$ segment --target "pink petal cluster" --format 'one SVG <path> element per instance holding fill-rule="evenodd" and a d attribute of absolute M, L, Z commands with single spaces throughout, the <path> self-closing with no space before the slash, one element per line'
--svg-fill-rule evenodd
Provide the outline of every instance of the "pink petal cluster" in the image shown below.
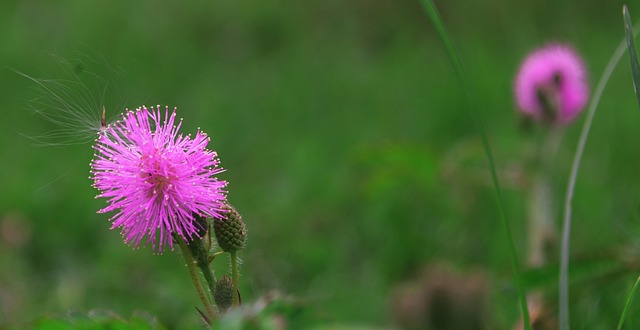
<path fill-rule="evenodd" d="M 588 99 L 589 89 L 587 82 L 586 72 L 582 61 L 578 54 L 570 47 L 562 44 L 550 44 L 533 52 L 525 59 L 520 68 L 515 81 L 515 90 L 517 105 L 524 114 L 538 120 L 543 120 L 549 104 L 553 105 L 553 119 L 555 123 L 564 124 L 571 122 L 582 111 Z M 543 103 L 542 97 L 546 98 L 547 106 Z"/>
<path fill-rule="evenodd" d="M 122 115 L 122 119 L 102 130 L 94 146 L 96 152 L 91 163 L 93 186 L 102 192 L 97 197 L 108 198 L 108 206 L 98 211 L 100 213 L 117 211 L 111 218 L 112 228 L 120 228 L 125 242 L 138 248 L 145 237 L 155 251 L 162 253 L 168 244 L 173 249 L 172 235 L 176 234 L 188 241 L 196 237 L 201 226 L 196 222 L 195 217 L 221 217 L 223 203 L 226 198 L 224 188 L 227 183 L 214 177 L 224 169 L 220 168 L 216 152 L 206 149 L 210 137 L 198 130 L 194 137 L 178 134 L 182 121 L 175 123 L 176 113 L 166 108 L 162 112 L 160 106 L 148 108 L 143 106 L 135 111 L 128 111 Z"/>

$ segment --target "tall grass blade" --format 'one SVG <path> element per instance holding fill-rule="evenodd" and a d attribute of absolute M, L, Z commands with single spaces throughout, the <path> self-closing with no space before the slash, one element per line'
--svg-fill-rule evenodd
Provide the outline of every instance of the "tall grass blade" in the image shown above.
<path fill-rule="evenodd" d="M 640 95 L 638 91 L 638 87 L 640 83 L 640 65 L 638 61 L 638 57 L 637 50 L 635 45 L 634 38 L 633 28 L 630 17 L 628 8 L 625 4 L 623 7 L 623 13 L 626 38 L 630 61 L 632 74 L 633 82 L 634 89 L 639 106 L 640 106 Z"/>
<path fill-rule="evenodd" d="M 621 316 L 617 329 L 621 330 L 628 313 L 634 296 L 640 283 L 640 277 L 638 277 L 628 297 Z"/>
<path fill-rule="evenodd" d="M 612 55 L 603 72 L 594 91 L 586 116 L 579 139 L 572 165 L 564 205 L 563 227 L 561 247 L 559 285 L 559 329 L 564 330 L 569 330 L 569 311 L 568 284 L 570 231 L 571 227 L 572 207 L 572 203 L 578 171 L 586 143 L 595 113 L 604 89 L 608 82 L 614 69 L 618 64 L 624 54 L 626 47 L 623 39 Z M 633 31 L 633 36 L 637 35 L 637 31 Z"/>
<path fill-rule="evenodd" d="M 629 11 L 627 6 L 623 4 L 623 15 L 626 37 L 627 47 L 629 55 L 634 91 L 639 105 L 640 107 L 640 95 L 638 91 L 638 87 L 640 84 L 640 65 L 634 39 L 636 39 L 631 21 Z M 622 327 L 629 311 L 634 296 L 640 283 L 640 277 L 638 277 L 627 299 L 618 326 L 618 330 L 622 329 Z"/>
<path fill-rule="evenodd" d="M 519 266 L 516 250 L 509 223 L 507 219 L 500 186 L 496 171 L 496 168 L 493 156 L 483 124 L 481 114 L 474 97 L 461 60 L 454 46 L 436 7 L 431 0 L 420 0 L 427 14 L 433 23 L 451 61 L 457 78 L 462 86 L 473 119 L 478 127 L 484 149 L 488 159 L 497 202 L 500 213 L 500 217 L 508 242 L 514 280 L 518 293 L 525 328 L 531 330 L 530 319 L 524 289 L 521 282 Z"/>

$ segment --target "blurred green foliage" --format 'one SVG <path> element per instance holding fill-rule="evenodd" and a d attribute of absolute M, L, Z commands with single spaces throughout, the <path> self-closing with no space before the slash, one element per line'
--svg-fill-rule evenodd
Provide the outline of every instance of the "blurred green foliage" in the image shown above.
<path fill-rule="evenodd" d="M 36 77 L 68 79 L 67 69 L 82 75 L 91 71 L 112 84 L 106 93 L 99 83 L 87 86 L 96 105 L 105 104 L 111 116 L 143 104 L 177 106 L 187 133 L 200 127 L 212 137 L 211 147 L 219 152 L 229 185 L 229 199 L 244 216 L 250 235 L 243 255 L 241 286 L 244 300 L 251 302 L 275 289 L 296 296 L 313 310 L 304 317 L 311 323 L 320 322 L 388 326 L 394 324 L 396 287 L 418 276 L 428 264 L 446 262 L 462 273 L 478 269 L 489 275 L 488 328 L 509 328 L 519 317 L 507 251 L 479 138 L 443 49 L 418 1 L 189 1 L 8 1 L 0 2 L 0 62 L 7 68 L 1 71 L 0 176 L 0 324 L 27 325 L 45 315 L 104 309 L 124 316 L 143 309 L 169 329 L 201 325 L 194 307 L 199 303 L 178 253 L 153 254 L 149 248 L 132 251 L 109 226 L 108 215 L 95 213 L 105 202 L 97 199 L 87 177 L 92 153 L 90 143 L 60 147 L 37 147 L 27 136 L 37 136 L 58 128 L 29 110 L 29 100 L 40 97 L 33 84 L 10 69 Z M 521 132 L 512 99 L 512 80 L 518 65 L 528 51 L 549 41 L 571 42 L 583 55 L 594 83 L 624 34 L 621 15 L 622 1 L 474 1 L 436 1 L 461 54 L 479 102 L 506 191 L 506 205 L 521 260 L 526 257 L 525 191 L 510 177 L 538 137 Z M 640 153 L 634 142 L 640 140 L 640 115 L 635 104 L 628 64 L 624 61 L 614 74 L 602 98 L 582 164 L 575 199 L 571 251 L 586 258 L 606 252 L 635 269 L 640 230 Z M 572 325 L 577 328 L 610 329 L 616 324 L 636 273 L 628 271 L 584 280 L 572 288 Z M 553 180 L 559 211 L 580 124 L 567 127 Z M 627 326 L 638 327 L 640 305 L 632 305 Z M 640 9 L 630 2 L 631 19 Z M 537 279 L 554 290 L 554 281 Z M 222 275 L 227 264 L 220 262 L 217 271 Z"/>

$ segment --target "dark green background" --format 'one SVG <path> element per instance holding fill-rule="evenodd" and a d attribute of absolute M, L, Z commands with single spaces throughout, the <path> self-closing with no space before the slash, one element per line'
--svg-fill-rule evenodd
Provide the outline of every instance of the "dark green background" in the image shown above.
<path fill-rule="evenodd" d="M 104 308 L 128 316 L 135 310 L 146 310 L 170 328 L 197 324 L 197 297 L 178 253 L 153 254 L 149 247 L 132 251 L 110 227 L 108 216 L 94 212 L 104 206 L 87 178 L 92 154 L 91 143 L 67 146 L 37 146 L 25 136 L 37 136 L 58 128 L 29 109 L 29 100 L 43 96 L 33 89 L 34 84 L 11 70 L 42 78 L 69 78 L 63 71 L 92 72 L 112 83 L 105 96 L 99 82 L 69 101 L 90 97 L 96 103 L 96 117 L 103 102 L 112 116 L 141 104 L 177 106 L 187 133 L 200 127 L 212 137 L 211 147 L 219 152 L 228 182 L 229 198 L 244 216 L 250 232 L 241 277 L 243 297 L 249 302 L 274 289 L 297 296 L 309 304 L 315 322 L 392 326 L 390 307 L 393 288 L 433 262 L 448 262 L 461 273 L 479 268 L 490 276 L 489 328 L 508 328 L 517 320 L 518 312 L 507 248 L 477 130 L 438 37 L 418 1 L 355 0 L 351 1 L 7 1 L 0 2 L 0 206 L 0 326 L 33 320 L 45 315 Z M 593 86 L 623 35 L 622 1 L 535 1 L 436 1 L 460 52 L 482 112 L 499 171 L 521 162 L 534 139 L 521 132 L 512 97 L 512 81 L 518 65 L 527 52 L 551 40 L 571 43 L 584 57 Z M 633 258 L 639 238 L 640 120 L 625 56 L 605 90 L 586 149 L 575 195 L 572 249 L 574 256 Z M 636 271 L 588 279 L 572 286 L 572 323 L 576 328 L 611 329 L 617 321 Z M 526 258 L 526 192 L 505 183 L 506 208 L 521 261 Z M 583 117 L 568 127 L 554 168 L 553 185 L 559 210 Z M 640 6 L 630 2 L 632 18 L 640 17 Z"/>

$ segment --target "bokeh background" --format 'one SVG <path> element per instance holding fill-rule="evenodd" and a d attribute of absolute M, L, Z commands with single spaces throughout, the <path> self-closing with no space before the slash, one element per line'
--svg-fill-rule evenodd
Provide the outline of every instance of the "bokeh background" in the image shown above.
<path fill-rule="evenodd" d="M 13 69 L 38 78 L 73 79 L 72 72 L 88 82 L 68 102 L 91 100 L 96 119 L 103 103 L 111 116 L 143 104 L 177 106 L 188 133 L 199 127 L 209 133 L 227 171 L 220 177 L 229 181 L 229 199 L 243 215 L 250 232 L 243 258 L 241 285 L 244 301 L 251 302 L 274 290 L 293 297 L 306 311 L 300 324 L 349 325 L 386 328 L 409 324 L 421 314 L 455 315 L 461 308 L 486 328 L 510 328 L 519 316 L 507 246 L 477 129 L 441 43 L 418 1 L 353 0 L 349 1 L 61 1 L 7 0 L 0 2 L 0 244 L 0 327 L 29 325 L 44 317 L 101 309 L 127 316 L 142 309 L 170 329 L 199 325 L 193 306 L 200 305 L 178 251 L 155 256 L 149 247 L 133 251 L 97 210 L 104 205 L 88 181 L 91 143 L 39 146 L 32 138 L 60 128 L 32 110 L 35 98 L 46 104 L 49 96 Z M 475 1 L 435 1 L 462 57 L 479 104 L 504 187 L 505 206 L 522 264 L 527 255 L 526 192 L 518 183 L 529 151 L 544 132 L 524 133 L 514 107 L 511 81 L 525 53 L 552 40 L 571 43 L 584 57 L 593 86 L 624 35 L 620 1 L 583 0 Z M 583 277 L 571 282 L 572 324 L 575 328 L 610 329 L 617 323 L 625 298 L 638 272 L 640 233 L 640 119 L 626 56 L 614 73 L 604 93 L 586 149 L 575 196 L 572 254 Z M 583 117 L 566 129 L 553 175 L 557 219 Z M 429 312 L 411 296 L 435 286 L 445 287 L 445 300 L 451 310 Z M 640 326 L 639 304 L 632 306 L 630 326 Z M 554 275 L 541 282 L 552 297 L 555 291 Z M 640 5 L 629 3 L 632 17 L 640 17 Z M 475 307 L 462 306 L 456 301 L 473 301 Z M 227 267 L 223 259 L 217 267 L 220 274 Z M 77 142 L 86 138 L 78 127 Z"/>

